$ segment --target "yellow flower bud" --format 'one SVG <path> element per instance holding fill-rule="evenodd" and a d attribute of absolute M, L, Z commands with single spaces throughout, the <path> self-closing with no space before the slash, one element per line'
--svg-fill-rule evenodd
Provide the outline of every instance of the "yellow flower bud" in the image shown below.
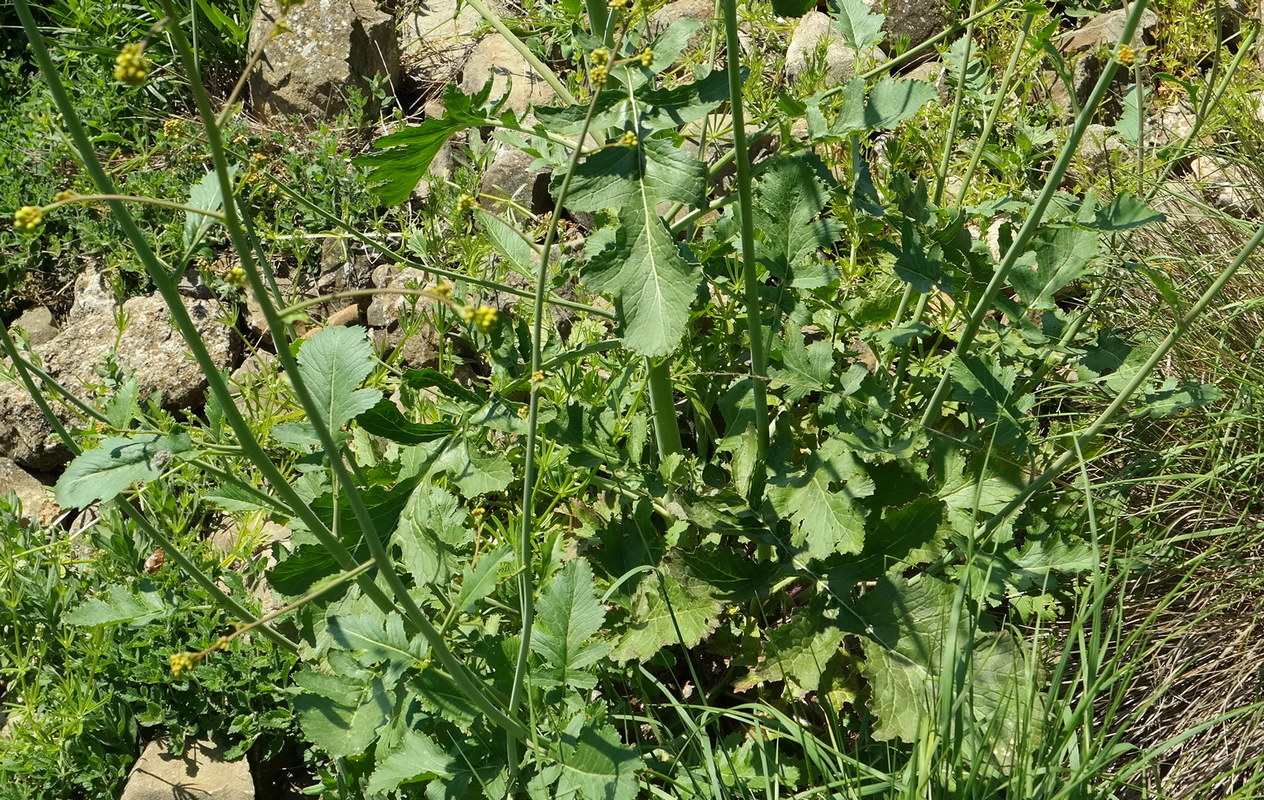
<path fill-rule="evenodd" d="M 42 208 L 35 206 L 24 206 L 16 211 L 14 215 L 14 227 L 18 230 L 27 233 L 32 233 L 41 225 L 43 218 L 43 212 Z"/>
<path fill-rule="evenodd" d="M 144 83 L 150 72 L 150 64 L 143 54 L 144 45 L 140 43 L 133 43 L 124 46 L 116 58 L 116 64 L 114 72 L 115 79 L 130 86 L 138 86 Z"/>

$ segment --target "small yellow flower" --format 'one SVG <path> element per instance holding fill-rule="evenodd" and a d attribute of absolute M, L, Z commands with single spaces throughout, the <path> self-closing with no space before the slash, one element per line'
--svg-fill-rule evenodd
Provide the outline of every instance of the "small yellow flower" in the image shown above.
<path fill-rule="evenodd" d="M 476 525 L 481 523 L 486 513 L 485 508 L 480 506 L 471 510 L 471 515 Z"/>
<path fill-rule="evenodd" d="M 430 290 L 431 293 L 439 297 L 450 298 L 452 293 L 452 289 L 451 285 L 444 281 L 437 281 Z"/>
<path fill-rule="evenodd" d="M 144 82 L 150 73 L 150 64 L 143 54 L 144 48 L 143 43 L 133 43 L 124 46 L 116 58 L 116 64 L 114 72 L 115 79 L 130 86 L 139 86 Z"/>
<path fill-rule="evenodd" d="M 533 372 L 530 380 L 534 384 L 538 384 L 543 382 L 546 378 L 545 373 L 542 371 L 538 370 Z"/>
<path fill-rule="evenodd" d="M 1136 52 L 1134 48 L 1127 44 L 1120 46 L 1117 56 L 1117 60 L 1122 64 L 1126 66 L 1130 66 L 1134 64 L 1136 57 Z"/>
<path fill-rule="evenodd" d="M 54 203 L 67 203 L 72 201 L 80 195 L 70 190 L 65 190 L 54 195 Z"/>
<path fill-rule="evenodd" d="M 604 47 L 599 47 L 592 51 L 590 58 L 592 64 L 596 66 L 605 66 L 609 64 L 611 56 L 609 49 Z"/>
<path fill-rule="evenodd" d="M 200 658 L 200 654 L 191 652 L 183 652 L 181 653 L 173 653 L 170 657 L 170 668 L 173 675 L 178 677 L 185 672 L 192 670 Z"/>
<path fill-rule="evenodd" d="M 42 208 L 35 206 L 24 206 L 16 211 L 14 215 L 14 227 L 18 230 L 27 233 L 32 233 L 41 225 L 43 218 L 43 212 Z"/>
<path fill-rule="evenodd" d="M 639 58 L 641 66 L 648 68 L 652 64 L 654 57 L 654 51 L 648 48 L 641 52 Z"/>
<path fill-rule="evenodd" d="M 462 320 L 467 323 L 472 323 L 475 313 L 474 307 L 468 306 L 461 306 L 458 312 Z"/>
<path fill-rule="evenodd" d="M 639 140 L 636 134 L 632 131 L 628 131 L 622 136 L 618 142 L 619 146 L 631 149 L 637 148 L 639 144 Z"/>
<path fill-rule="evenodd" d="M 626 8 L 630 5 L 630 0 L 608 0 L 608 7 L 613 10 L 622 10 Z"/>
<path fill-rule="evenodd" d="M 476 197 L 467 193 L 463 193 L 459 195 L 456 204 L 456 212 L 458 216 L 462 216 L 472 213 L 478 206 L 478 202 Z"/>
<path fill-rule="evenodd" d="M 175 116 L 164 121 L 162 135 L 167 138 L 172 138 L 181 134 L 183 127 L 183 121 Z"/>
<path fill-rule="evenodd" d="M 484 333 L 489 333 L 494 327 L 498 316 L 498 312 L 494 307 L 486 306 L 482 306 L 472 312 L 472 322 L 477 329 Z"/>
<path fill-rule="evenodd" d="M 590 81 L 595 85 L 604 85 L 608 78 L 608 69 L 604 66 L 600 65 L 596 65 L 589 72 Z"/>
<path fill-rule="evenodd" d="M 242 289 L 246 286 L 247 280 L 247 274 L 243 267 L 239 265 L 229 269 L 224 276 L 224 280 L 228 285 L 238 289 Z"/>

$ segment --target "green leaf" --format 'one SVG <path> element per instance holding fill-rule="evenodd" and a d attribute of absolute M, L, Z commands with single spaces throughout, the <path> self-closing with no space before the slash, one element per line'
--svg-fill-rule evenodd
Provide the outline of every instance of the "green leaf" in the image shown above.
<path fill-rule="evenodd" d="M 807 12 L 815 9 L 817 5 L 816 0 L 772 0 L 772 6 L 774 13 L 778 16 L 790 18 L 799 18 L 805 15 Z"/>
<path fill-rule="evenodd" d="M 1167 217 L 1162 213 L 1154 210 L 1129 192 L 1123 190 L 1106 206 L 1097 210 L 1093 227 L 1102 231 L 1118 231 L 1129 230 L 1149 224 L 1164 221 Z"/>
<path fill-rule="evenodd" d="M 675 87 L 640 91 L 635 96 L 635 118 L 644 132 L 655 132 L 667 129 L 678 130 L 683 126 L 701 119 L 728 100 L 727 70 L 716 70 L 701 79 Z M 742 76 L 743 82 L 749 72 L 743 69 Z M 656 47 L 655 52 L 657 64 L 658 52 Z"/>
<path fill-rule="evenodd" d="M 666 567 L 642 579 L 630 610 L 628 629 L 610 656 L 620 663 L 633 659 L 646 660 L 668 644 L 680 644 L 687 648 L 695 646 L 714 630 L 723 605 L 710 585 L 696 576 L 682 563 L 670 562 Z"/>
<path fill-rule="evenodd" d="M 336 644 L 351 651 L 364 654 L 366 663 L 381 662 L 396 662 L 410 667 L 422 658 L 425 646 L 410 643 L 404 630 L 402 619 L 398 614 L 393 613 L 386 616 L 384 625 L 381 615 L 363 614 L 345 616 L 332 615 L 327 619 L 326 632 Z"/>
<path fill-rule="evenodd" d="M 325 327 L 302 344 L 297 357 L 299 372 L 318 409 L 318 418 L 311 423 L 324 425 L 332 436 L 345 423 L 373 407 L 382 396 L 378 390 L 357 388 L 374 369 L 374 353 L 362 327 Z"/>
<path fill-rule="evenodd" d="M 569 730 L 563 735 L 561 745 L 561 773 L 554 797 L 558 800 L 578 796 L 587 800 L 634 800 L 638 791 L 637 771 L 644 766 L 635 750 L 624 745 L 615 730 L 608 725 L 596 727 L 586 725 L 575 734 Z"/>
<path fill-rule="evenodd" d="M 216 172 L 209 172 L 192 188 L 185 205 L 191 207 L 214 213 L 219 211 L 223 204 L 223 193 Z M 191 211 L 186 211 L 183 232 L 183 245 L 186 250 L 190 250 L 198 244 L 217 220 L 212 217 Z M 229 166 L 229 180 L 234 179 L 237 171 L 236 166 Z"/>
<path fill-rule="evenodd" d="M 797 329 L 789 329 L 781 350 L 781 365 L 770 369 L 770 377 L 774 382 L 786 385 L 785 399 L 791 403 L 796 403 L 811 393 L 827 389 L 833 376 L 834 366 L 834 351 L 832 342 L 824 340 L 805 346 L 803 333 Z"/>
<path fill-rule="evenodd" d="M 896 80 L 888 76 L 883 78 L 870 90 L 864 116 L 866 129 L 873 131 L 892 129 L 917 113 L 923 105 L 938 97 L 938 90 L 931 84 L 921 80 L 909 79 Z"/>
<path fill-rule="evenodd" d="M 1146 116 L 1150 98 L 1144 87 L 1138 92 L 1138 84 L 1133 84 L 1125 91 L 1122 102 L 1122 111 L 1119 118 L 1114 127 L 1121 137 L 1127 144 L 1135 146 L 1139 143 L 1142 132 L 1142 121 Z"/>
<path fill-rule="evenodd" d="M 837 653 L 846 633 L 834 620 L 835 612 L 827 612 L 822 602 L 814 602 L 810 606 L 798 610 L 791 620 L 768 631 L 767 638 L 759 664 L 751 668 L 749 675 L 735 685 L 735 690 L 741 691 L 768 681 L 785 681 L 790 694 L 798 698 L 817 690 L 828 663 Z"/>
<path fill-rule="evenodd" d="M 802 155 L 778 160 L 766 170 L 754 190 L 755 201 L 753 215 L 754 225 L 759 237 L 756 249 L 757 258 L 774 276 L 799 288 L 818 288 L 825 283 L 797 275 L 795 268 L 808 256 L 821 249 L 832 247 L 841 235 L 841 229 L 835 220 L 818 218 L 830 199 L 829 188 L 820 176 L 819 162 L 814 163 Z"/>
<path fill-rule="evenodd" d="M 650 214 L 627 206 L 622 210 L 613 246 L 598 253 L 589 261 L 582 275 L 583 284 L 592 291 L 614 295 L 616 315 L 625 347 L 648 357 L 659 357 L 671 354 L 683 336 L 701 277 L 700 267 L 685 260 L 681 255 L 676 242 L 650 204 Z"/>
<path fill-rule="evenodd" d="M 956 630 L 957 648 L 947 650 L 953 604 L 958 589 L 952 584 L 924 574 L 909 581 L 898 575 L 883 577 L 859 602 L 856 609 L 869 625 L 870 633 L 863 641 L 865 660 L 864 672 L 871 685 L 870 706 L 878 722 L 873 731 L 874 739 L 916 741 L 928 728 L 934 730 L 947 722 L 936 722 L 943 658 L 967 662 L 948 669 L 966 677 L 961 698 L 954 703 L 968 717 L 961 727 L 965 757 L 978 763 L 981 757 L 1002 765 L 1013 763 L 1015 751 L 1024 741 L 1034 742 L 1040 739 L 1021 727 L 1035 722 L 1022 713 L 1022 701 L 1028 697 L 1034 677 L 1024 661 L 1022 649 L 1009 633 L 988 633 L 986 618 L 965 611 Z"/>
<path fill-rule="evenodd" d="M 144 580 L 139 583 L 139 593 L 133 593 L 123 586 L 115 585 L 109 587 L 104 598 L 93 598 L 84 601 L 62 618 L 65 623 L 76 626 L 91 626 L 127 622 L 140 625 L 170 614 L 173 610 L 162 595 L 150 581 Z"/>
<path fill-rule="evenodd" d="M 54 487 L 55 500 L 64 508 L 84 508 L 96 501 L 109 501 L 137 481 L 146 482 L 160 477 L 166 463 L 173 455 L 188 452 L 192 446 L 188 434 L 181 432 L 167 436 L 156 434 L 138 434 L 130 438 L 108 437 L 102 440 L 98 448 L 83 452 L 72 461 Z"/>
<path fill-rule="evenodd" d="M 536 607 L 536 629 L 531 638 L 531 649 L 545 659 L 552 669 L 546 670 L 547 677 L 561 686 L 575 685 L 575 677 L 572 673 L 583 669 L 603 657 L 609 649 L 603 645 L 585 645 L 587 641 L 599 631 L 605 618 L 605 612 L 595 595 L 593 574 L 590 564 L 584 558 L 575 558 L 559 571 L 539 598 Z"/>
<path fill-rule="evenodd" d="M 858 462 L 838 444 L 832 441 L 807 458 L 803 472 L 778 474 L 770 482 L 767 496 L 778 515 L 789 518 L 792 524 L 791 545 L 802 549 L 807 559 L 820 559 L 835 553 L 860 553 L 864 543 L 865 521 L 863 512 L 853 501 L 871 495 L 875 487 Z"/>
<path fill-rule="evenodd" d="M 408 420 L 399 409 L 394 402 L 387 398 L 382 398 L 371 408 L 359 414 L 356 418 L 357 424 L 367 432 L 403 444 L 419 444 L 451 436 L 459 430 L 456 426 L 446 422 L 428 423 L 419 423 Z"/>
<path fill-rule="evenodd" d="M 472 98 L 462 94 L 452 83 L 445 86 L 443 96 L 446 112 L 444 117 L 426 120 L 419 126 L 413 126 L 377 139 L 373 144 L 378 150 L 352 158 L 354 164 L 368 169 L 371 189 L 385 204 L 392 205 L 406 201 L 426 172 L 431 162 L 452 135 L 472 127 L 495 124 L 496 120 L 474 110 L 486 103 L 491 87 L 490 81 L 487 86 Z"/>
<path fill-rule="evenodd" d="M 528 277 L 533 276 L 539 257 L 534 247 L 527 241 L 511 226 L 499 217 L 479 207 L 474 212 L 480 227 L 490 244 L 515 273 Z"/>
<path fill-rule="evenodd" d="M 585 285 L 593 291 L 612 294 L 625 345 L 636 352 L 653 357 L 666 355 L 674 350 L 684 332 L 701 278 L 700 267 L 685 260 L 677 243 L 658 214 L 659 202 L 679 202 L 695 206 L 701 203 L 707 168 L 697 158 L 662 139 L 642 139 L 637 148 L 609 147 L 590 157 L 577 167 L 566 205 L 577 212 L 617 208 L 618 228 L 608 246 L 592 254 L 582 276 Z"/>
<path fill-rule="evenodd" d="M 470 498 L 485 494 L 504 490 L 514 478 L 512 466 L 502 457 L 484 455 L 463 438 L 443 452 L 431 469 L 435 473 L 446 472 L 460 489 L 463 496 Z"/>
<path fill-rule="evenodd" d="M 870 6 L 861 0 L 839 0 L 834 7 L 834 23 L 852 49 L 859 55 L 863 55 L 882 41 L 883 37 L 881 30 L 886 16 L 871 12 Z"/>
<path fill-rule="evenodd" d="M 384 683 L 376 677 L 364 683 L 342 676 L 336 676 L 329 682 L 337 684 L 336 699 L 320 693 L 305 692 L 295 697 L 294 706 L 300 726 L 308 739 L 334 758 L 358 757 L 363 755 L 376 738 L 378 729 L 382 726 L 391 710 L 390 696 Z"/>
<path fill-rule="evenodd" d="M 679 202 L 694 207 L 702 205 L 706 174 L 706 166 L 690 153 L 673 145 L 669 139 L 644 138 L 637 147 L 615 146 L 604 148 L 577 165 L 566 200 L 566 206 L 573 211 L 597 211 L 635 207 L 636 213 L 656 217 L 654 206 L 661 201 Z M 561 175 L 555 175 L 553 179 L 554 192 L 560 187 Z"/>
<path fill-rule="evenodd" d="M 340 571 L 338 563 L 323 544 L 302 544 L 283 557 L 267 576 L 269 584 L 279 593 L 292 596 L 303 594 L 316 582 Z M 343 545 L 349 549 L 357 563 L 369 558 L 368 545 L 363 539 L 363 531 L 346 498 L 339 495 L 336 504 L 333 495 L 326 493 L 310 502 L 311 508 L 330 529 L 338 531 Z M 389 489 L 379 486 L 362 489 L 361 493 L 378 536 L 384 541 L 394 528 L 416 485 L 416 480 L 408 480 Z M 303 527 L 295 520 L 289 524 L 297 530 Z"/>
<path fill-rule="evenodd" d="M 392 539 L 400 548 L 404 565 L 418 585 L 447 586 L 460 568 L 464 558 L 461 552 L 474 536 L 466 526 L 466 514 L 454 496 L 443 489 L 424 482 L 409 497 Z"/>
<path fill-rule="evenodd" d="M 478 558 L 476 564 L 470 566 L 464 573 L 458 596 L 452 603 L 453 608 L 463 613 L 471 612 L 476 602 L 489 595 L 501 581 L 502 565 L 512 560 L 514 554 L 511 546 L 505 545 Z"/>
<path fill-rule="evenodd" d="M 426 734 L 416 730 L 408 730 L 404 734 L 400 743 L 383 756 L 379 756 L 375 767 L 369 778 L 367 790 L 370 794 L 383 793 L 394 789 L 401 785 L 418 781 L 452 776 L 451 767 L 452 759 Z"/>
<path fill-rule="evenodd" d="M 1062 227 L 1037 240 L 1032 251 L 1025 254 L 1009 275 L 1009 282 L 1029 308 L 1035 310 L 1054 309 L 1056 293 L 1085 274 L 1089 264 L 1100 253 L 1100 240 L 1097 232 L 1078 228 Z"/>
<path fill-rule="evenodd" d="M 443 394 L 450 398 L 480 406 L 488 402 L 488 397 L 462 385 L 446 375 L 433 369 L 424 369 L 406 370 L 403 374 L 403 383 L 412 389 L 421 390 L 433 387 Z"/>

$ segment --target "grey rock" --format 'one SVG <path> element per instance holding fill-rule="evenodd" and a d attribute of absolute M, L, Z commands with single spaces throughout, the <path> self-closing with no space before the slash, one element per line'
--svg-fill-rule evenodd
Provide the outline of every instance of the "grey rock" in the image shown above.
<path fill-rule="evenodd" d="M 412 368 L 432 367 L 436 362 L 440 344 L 437 331 L 427 318 L 426 312 L 437 302 L 431 298 L 389 293 L 376 294 L 366 313 L 366 322 L 372 328 L 375 342 L 387 357 L 397 358 L 403 365 Z M 374 271 L 374 284 L 376 288 L 390 289 L 429 288 L 434 283 L 426 273 L 411 267 L 398 268 L 390 265 L 385 265 Z"/>
<path fill-rule="evenodd" d="M 495 198 L 502 198 L 520 204 L 535 214 L 545 213 L 552 208 L 552 200 L 548 186 L 551 171 L 543 168 L 533 168 L 536 158 L 502 142 L 495 142 L 489 162 L 483 172 L 480 184 L 480 193 Z M 505 204 L 484 198 L 483 202 L 498 213 L 503 211 Z"/>
<path fill-rule="evenodd" d="M 107 309 L 93 306 L 90 314 L 76 297 L 77 315 L 52 339 L 35 348 L 46 372 L 70 391 L 81 392 L 88 385 L 99 381 L 93 370 L 112 349 L 120 365 L 134 374 L 143 397 L 160 392 L 164 409 L 172 410 L 196 407 L 202 403 L 208 383 L 172 323 L 166 306 L 158 295 L 134 298 L 123 304 L 121 316 L 127 323 L 120 337 L 112 303 Z M 0 453 L 28 469 L 53 470 L 68 460 L 70 454 L 55 436 L 33 400 L 18 383 L 0 383 Z M 221 308 L 215 302 L 185 299 L 184 305 L 213 361 L 221 368 L 232 368 L 238 354 L 238 337 L 220 319 Z M 72 413 L 60 405 L 53 407 L 64 423 L 73 420 Z M 90 277 L 81 283 L 101 285 Z"/>
<path fill-rule="evenodd" d="M 255 796 L 254 784 L 247 761 L 243 758 L 232 761 L 223 760 L 223 749 L 210 742 L 201 741 L 190 743 L 183 756 L 170 755 L 162 743 L 155 741 L 148 745 L 134 766 L 122 795 L 122 800 L 196 800 L 200 798 L 213 798 L 217 800 L 253 800 Z"/>
<path fill-rule="evenodd" d="M 116 298 L 112 289 L 106 285 L 106 278 L 103 271 L 87 268 L 76 277 L 73 303 L 66 320 L 71 321 L 104 313 L 112 313 L 117 304 Z"/>
<path fill-rule="evenodd" d="M 406 13 L 401 21 L 400 42 L 402 57 L 408 71 L 429 83 L 440 84 L 456 81 L 461 67 L 476 46 L 477 40 L 473 35 L 484 23 L 483 18 L 472 6 L 459 0 L 423 0 L 413 11 Z M 501 2 L 488 2 L 489 7 L 502 16 L 507 12 Z"/>
<path fill-rule="evenodd" d="M 1240 165 L 1212 156 L 1200 156 L 1190 161 L 1188 178 L 1200 190 L 1207 202 L 1233 216 L 1241 218 L 1258 213 L 1261 207 L 1261 181 L 1252 171 Z"/>
<path fill-rule="evenodd" d="M 462 70 L 461 90 L 470 96 L 483 89 L 490 79 L 492 86 L 490 100 L 498 100 L 507 94 L 505 108 L 512 110 L 519 116 L 523 116 L 532 105 L 545 105 L 551 102 L 555 96 L 552 89 L 502 35 L 493 33 L 480 40 L 467 59 Z"/>
<path fill-rule="evenodd" d="M 27 310 L 13 322 L 13 326 L 22 329 L 27 335 L 29 342 L 33 345 L 38 345 L 53 339 L 60 329 L 54 323 L 51 311 L 42 305 Z"/>
<path fill-rule="evenodd" d="M 1057 39 L 1057 47 L 1071 68 L 1070 88 L 1060 78 L 1053 81 L 1050 98 L 1058 108 L 1066 111 L 1071 108 L 1070 95 L 1073 91 L 1078 102 L 1083 103 L 1102 74 L 1106 60 L 1122 35 L 1128 11 L 1118 10 L 1097 15 L 1076 30 Z M 1159 22 L 1159 16 L 1148 9 L 1143 12 L 1138 26 L 1131 41 L 1132 46 L 1139 48 L 1151 40 L 1150 32 Z M 1128 70 L 1116 70 L 1115 83 L 1127 81 Z M 1104 111 L 1105 120 L 1111 122 L 1119 110 L 1107 107 Z"/>
<path fill-rule="evenodd" d="M 847 81 L 852 77 L 855 58 L 855 54 L 829 16 L 812 10 L 800 19 L 792 35 L 786 52 L 785 67 L 788 79 L 793 82 L 819 58 L 823 60 L 827 84 L 834 85 Z"/>
<path fill-rule="evenodd" d="M 51 521 L 59 511 L 50 489 L 9 459 L 0 457 L 0 497 L 5 497 L 11 492 L 16 495 L 21 509 L 21 518 L 31 523 L 43 523 Z"/>
<path fill-rule="evenodd" d="M 263 0 L 252 23 L 249 46 L 251 52 L 264 45 L 263 57 L 250 76 L 250 90 L 254 113 L 263 118 L 275 115 L 297 115 L 309 121 L 330 120 L 347 107 L 347 89 L 354 86 L 366 92 L 371 79 L 384 78 L 392 87 L 398 82 L 400 71 L 398 39 L 393 15 L 379 10 L 373 0 L 309 0 L 290 11 L 284 20 L 291 32 L 266 39 L 280 15 L 275 0 Z"/>
<path fill-rule="evenodd" d="M 674 0 L 652 12 L 649 21 L 649 34 L 656 37 L 676 22 L 685 19 L 695 20 L 706 24 L 712 21 L 714 14 L 714 3 L 709 0 Z"/>
<path fill-rule="evenodd" d="M 906 36 L 910 47 L 921 44 L 944 30 L 950 22 L 948 4 L 943 0 L 880 0 L 870 5 L 877 5 L 880 12 L 886 16 L 883 28 L 889 42 Z"/>

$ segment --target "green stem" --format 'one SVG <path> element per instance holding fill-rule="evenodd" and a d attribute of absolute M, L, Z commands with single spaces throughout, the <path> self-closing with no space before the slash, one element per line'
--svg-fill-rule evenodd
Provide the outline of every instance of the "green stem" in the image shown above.
<path fill-rule="evenodd" d="M 674 397 L 669 368 L 666 360 L 656 362 L 647 358 L 647 376 L 648 390 L 656 443 L 660 460 L 668 455 L 684 453 L 675 408 Z"/>
<path fill-rule="evenodd" d="M 1043 222 L 1043 216 L 1054 196 L 1060 190 L 1061 182 L 1092 120 L 1092 115 L 1106 94 L 1113 79 L 1118 62 L 1113 57 L 1107 61 L 1097 83 L 1077 118 L 1073 129 L 1058 158 L 1046 178 L 1044 187 L 989 283 L 973 308 L 950 359 L 968 352 L 996 296 Z M 928 402 L 920 423 L 924 427 L 930 428 L 938 421 L 942 405 L 951 382 L 950 370 L 945 368 L 939 383 Z M 1130 42 L 1147 4 L 1147 0 L 1138 0 L 1131 9 L 1120 37 L 1121 42 Z"/>
<path fill-rule="evenodd" d="M 741 58 L 736 0 L 721 0 L 724 18 L 729 98 L 733 127 L 733 138 L 740 223 L 742 268 L 751 364 L 750 371 L 754 404 L 757 456 L 748 500 L 753 508 L 759 508 L 762 503 L 767 456 L 769 447 L 769 416 L 766 392 L 767 356 L 765 347 L 754 236 L 752 178 L 745 126 L 740 64 Z"/>
<path fill-rule="evenodd" d="M 398 603 L 406 618 L 425 638 L 436 658 L 458 686 L 491 721 L 516 736 L 526 735 L 526 728 L 496 704 L 486 687 L 454 655 L 414 600 L 394 567 L 392 559 L 382 542 L 373 519 L 345 464 L 331 430 L 325 424 L 314 424 L 313 428 L 329 461 L 335 483 L 339 485 L 362 531 L 362 539 L 379 568 L 379 573 L 394 596 L 393 601 L 366 572 L 356 579 L 362 590 L 383 611 L 394 612 Z M 268 290 L 253 259 L 251 245 L 243 229 L 235 195 L 225 191 L 223 206 L 226 227 L 275 341 L 284 342 L 285 327 L 274 305 L 268 301 Z M 173 45 L 190 77 L 190 85 L 199 114 L 207 128 L 207 140 L 221 186 L 229 186 L 228 165 L 220 131 L 207 94 L 197 75 L 196 60 L 180 27 L 172 24 L 168 30 Z M 304 382 L 294 356 L 286 346 L 280 345 L 275 350 L 301 405 L 312 421 L 322 420 L 324 416 Z M 335 555 L 343 569 L 352 570 L 358 565 L 335 535 L 320 539 Z M 162 0 L 165 12 L 174 18 L 171 0 Z"/>

